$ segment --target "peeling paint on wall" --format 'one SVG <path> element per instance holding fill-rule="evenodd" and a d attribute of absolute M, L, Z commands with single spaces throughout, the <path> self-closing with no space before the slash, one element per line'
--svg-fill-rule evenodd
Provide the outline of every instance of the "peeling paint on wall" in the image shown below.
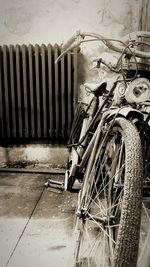
<path fill-rule="evenodd" d="M 69 38 L 76 30 L 91 31 L 107 35 L 112 37 L 121 35 L 137 28 L 138 22 L 138 12 L 140 0 L 91 0 L 93 1 L 87 0 L 44 0 L 43 1 L 37 0 L 21 0 L 23 1 L 16 0 L 12 1 L 8 0 L 0 0 L 1 9 L 0 10 L 0 36 L 1 44 L 8 43 L 16 44 L 17 43 L 40 43 L 38 44 L 45 43 L 61 43 Z"/>

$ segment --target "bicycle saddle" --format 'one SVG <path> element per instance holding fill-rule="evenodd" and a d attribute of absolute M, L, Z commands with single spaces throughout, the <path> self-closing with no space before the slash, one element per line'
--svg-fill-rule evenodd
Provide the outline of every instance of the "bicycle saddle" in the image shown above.
<path fill-rule="evenodd" d="M 107 84 L 106 82 L 103 82 L 99 83 L 85 83 L 84 86 L 88 89 L 96 96 L 102 96 L 105 91 L 106 91 Z"/>

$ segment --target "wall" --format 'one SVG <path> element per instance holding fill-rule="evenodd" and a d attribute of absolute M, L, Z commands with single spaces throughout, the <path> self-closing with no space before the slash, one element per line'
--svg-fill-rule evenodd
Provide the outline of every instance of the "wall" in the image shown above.
<path fill-rule="evenodd" d="M 14 146 L 6 147 L 0 147 L 0 168 L 4 167 L 8 164 L 11 167 L 15 167 L 20 166 L 24 167 L 29 166 L 35 167 L 40 165 L 43 169 L 43 167 L 48 168 L 55 167 L 62 168 L 66 167 L 66 165 L 68 157 L 68 153 L 67 148 L 62 145 L 40 144 L 31 144 L 27 145 Z"/>
<path fill-rule="evenodd" d="M 139 11 L 142 1 L 143 0 L 64 0 L 0 0 L 0 44 L 12 44 L 21 43 L 29 44 L 56 43 L 61 44 L 69 38 L 78 30 L 99 33 L 108 37 L 119 37 L 130 32 L 138 29 L 139 19 Z M 79 69 L 79 73 L 82 73 L 82 78 L 79 74 L 79 84 L 87 80 L 91 80 L 91 77 L 95 77 L 97 73 L 95 71 L 90 73 L 88 72 L 91 67 L 87 61 L 87 57 L 84 58 L 82 58 L 81 65 L 88 67 L 84 69 Z M 97 56 L 105 50 L 101 49 L 99 43 L 88 44 L 90 43 L 82 45 L 82 50 L 81 50 L 84 55 Z"/>
<path fill-rule="evenodd" d="M 65 0 L 11 0 L 0 0 L 0 43 L 10 43 L 14 44 L 19 43 L 34 43 L 61 43 L 72 35 L 76 30 L 80 29 L 83 31 L 91 31 L 104 34 L 108 36 L 114 37 L 131 31 L 137 29 L 138 13 L 140 2 L 140 0 Z"/>

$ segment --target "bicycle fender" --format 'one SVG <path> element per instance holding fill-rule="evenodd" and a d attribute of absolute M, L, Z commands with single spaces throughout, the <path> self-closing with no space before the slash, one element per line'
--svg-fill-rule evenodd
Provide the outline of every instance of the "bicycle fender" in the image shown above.
<path fill-rule="evenodd" d="M 131 107 L 124 107 L 120 108 L 117 108 L 111 109 L 109 115 L 107 117 L 108 120 L 110 117 L 114 117 L 114 116 L 118 117 L 121 116 L 127 118 L 136 118 L 140 120 L 144 120 L 143 119 L 144 116 L 142 112 L 138 111 L 138 110 Z"/>
<path fill-rule="evenodd" d="M 76 171 L 78 163 L 79 156 L 78 155 L 77 151 L 73 148 L 72 147 L 71 157 L 70 155 L 70 160 L 72 163 L 70 170 L 69 176 L 75 176 Z"/>

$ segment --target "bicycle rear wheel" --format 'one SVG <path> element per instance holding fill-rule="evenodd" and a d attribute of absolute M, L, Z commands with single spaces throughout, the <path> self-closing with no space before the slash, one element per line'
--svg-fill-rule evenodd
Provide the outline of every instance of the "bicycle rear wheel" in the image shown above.
<path fill-rule="evenodd" d="M 84 180 L 80 194 L 79 195 L 77 213 L 78 217 L 76 227 L 78 236 L 77 241 L 77 245 L 75 253 L 75 266 L 88 266 L 93 267 L 98 266 L 131 267 L 135 267 L 137 262 L 139 239 L 141 214 L 143 169 L 142 164 L 142 151 L 140 139 L 138 132 L 134 125 L 133 125 L 124 118 L 117 118 L 112 128 L 108 132 L 106 127 L 102 132 L 99 147 L 91 173 L 87 177 L 85 172 Z"/>

